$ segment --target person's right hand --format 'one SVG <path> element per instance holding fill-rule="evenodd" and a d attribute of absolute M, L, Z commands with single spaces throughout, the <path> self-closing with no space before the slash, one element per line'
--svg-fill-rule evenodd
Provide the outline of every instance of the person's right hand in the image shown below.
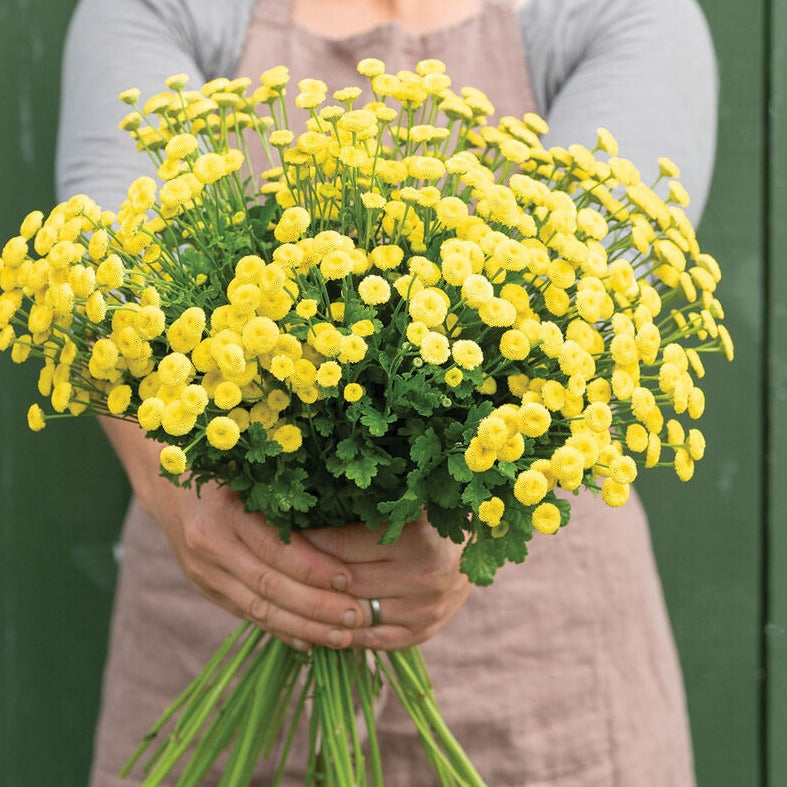
<path fill-rule="evenodd" d="M 364 615 L 359 601 L 346 593 L 351 583 L 350 570 L 339 560 L 321 551 L 297 533 L 293 533 L 290 544 L 283 544 L 276 529 L 265 524 L 262 516 L 246 512 L 237 495 L 212 483 L 203 485 L 199 499 L 194 491 L 177 488 L 159 475 L 158 456 L 160 445 L 146 438 L 138 427 L 114 421 L 103 425 L 125 467 L 141 504 L 161 526 L 186 576 L 198 591 L 235 615 L 249 620 L 297 649 L 306 649 L 312 643 L 338 648 L 350 646 L 352 629 L 362 625 Z"/>

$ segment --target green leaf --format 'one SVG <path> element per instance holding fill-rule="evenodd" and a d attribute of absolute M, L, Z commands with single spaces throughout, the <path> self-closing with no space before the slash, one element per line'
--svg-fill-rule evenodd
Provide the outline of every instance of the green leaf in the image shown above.
<path fill-rule="evenodd" d="M 382 502 L 377 505 L 382 514 L 387 514 L 388 527 L 381 539 L 380 544 L 395 544 L 403 528 L 407 523 L 416 519 L 421 513 L 420 502 L 415 494 L 408 490 L 402 497 L 395 501 Z"/>
<path fill-rule="evenodd" d="M 462 501 L 472 509 L 477 510 L 481 503 L 486 500 L 490 499 L 491 495 L 487 486 L 481 476 L 474 474 L 472 480 L 466 485 L 462 495 Z"/>
<path fill-rule="evenodd" d="M 469 527 L 468 513 L 467 509 L 459 507 L 455 508 L 445 508 L 430 501 L 427 506 L 427 514 L 430 524 L 436 528 L 441 536 L 449 539 L 455 543 L 460 544 L 465 540 L 465 529 Z"/>
<path fill-rule="evenodd" d="M 357 442 L 352 438 L 345 438 L 336 445 L 336 457 L 345 462 L 353 459 L 357 456 L 359 449 Z"/>
<path fill-rule="evenodd" d="M 344 475 L 361 489 L 365 489 L 369 487 L 372 480 L 377 474 L 378 464 L 375 457 L 363 454 L 352 460 L 346 463 L 344 467 Z"/>
<path fill-rule="evenodd" d="M 447 461 L 447 468 L 452 478 L 460 482 L 465 483 L 471 481 L 474 474 L 467 466 L 463 453 L 461 454 L 449 454 Z"/>
<path fill-rule="evenodd" d="M 334 419 L 326 416 L 315 416 L 311 419 L 315 429 L 321 436 L 326 437 L 330 436 L 333 432 L 336 423 Z"/>
<path fill-rule="evenodd" d="M 433 467 L 439 462 L 443 455 L 443 446 L 440 438 L 432 427 L 430 426 L 423 434 L 416 438 L 411 447 L 410 455 L 412 459 L 423 472 Z"/>
<path fill-rule="evenodd" d="M 486 525 L 476 522 L 476 538 L 465 547 L 460 563 L 460 568 L 475 585 L 486 586 L 493 582 L 496 571 L 504 564 L 506 556 L 506 549 L 504 539 L 494 538 L 491 534 L 491 530 Z"/>
<path fill-rule="evenodd" d="M 384 435 L 388 431 L 390 424 L 396 421 L 397 417 L 393 414 L 385 415 L 369 405 L 361 418 L 361 422 L 367 429 L 372 436 L 379 437 Z"/>
<path fill-rule="evenodd" d="M 428 475 L 427 480 L 429 492 L 428 497 L 442 507 L 446 509 L 451 509 L 461 506 L 461 484 L 452 478 L 445 465 L 441 465 Z"/>

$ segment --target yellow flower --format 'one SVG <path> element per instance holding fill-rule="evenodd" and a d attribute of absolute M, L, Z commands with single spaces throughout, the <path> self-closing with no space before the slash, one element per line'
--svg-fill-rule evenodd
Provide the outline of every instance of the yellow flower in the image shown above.
<path fill-rule="evenodd" d="M 343 393 L 344 399 L 348 402 L 356 402 L 363 396 L 364 390 L 362 386 L 356 383 L 350 383 L 345 386 Z"/>
<path fill-rule="evenodd" d="M 505 510 L 505 505 L 501 498 L 494 496 L 489 500 L 482 502 L 479 507 L 478 514 L 480 520 L 492 527 L 499 525 Z"/>
<path fill-rule="evenodd" d="M 420 354 L 424 361 L 431 364 L 439 365 L 445 363 L 449 358 L 451 353 L 448 339 L 443 335 L 433 331 L 429 331 L 420 343 Z"/>
<path fill-rule="evenodd" d="M 330 280 L 335 280 L 342 279 L 353 271 L 354 263 L 353 257 L 344 250 L 336 249 L 326 254 L 322 259 L 320 263 L 320 270 L 324 278 Z"/>
<path fill-rule="evenodd" d="M 627 427 L 625 440 L 628 448 L 632 451 L 639 453 L 646 451 L 649 440 L 647 430 L 640 424 L 631 424 Z"/>
<path fill-rule="evenodd" d="M 513 489 L 514 495 L 519 502 L 527 506 L 532 506 L 541 502 L 548 492 L 548 482 L 546 477 L 542 472 L 533 469 L 529 469 L 518 474 Z"/>
<path fill-rule="evenodd" d="M 697 387 L 691 389 L 688 398 L 688 413 L 691 418 L 695 420 L 701 417 L 705 408 L 705 397 L 703 391 Z"/>
<path fill-rule="evenodd" d="M 501 298 L 494 297 L 489 300 L 481 304 L 478 308 L 478 313 L 481 320 L 487 325 L 494 327 L 509 327 L 515 323 L 517 316 L 516 308 L 509 302 Z"/>
<path fill-rule="evenodd" d="M 283 381 L 290 377 L 294 371 L 294 361 L 287 355 L 281 354 L 273 357 L 271 361 L 270 371 L 278 380 Z"/>
<path fill-rule="evenodd" d="M 413 320 L 421 322 L 430 328 L 440 325 L 444 322 L 448 310 L 444 293 L 434 288 L 427 288 L 412 294 L 409 301 L 408 310 Z"/>
<path fill-rule="evenodd" d="M 493 448 L 485 447 L 476 436 L 471 440 L 465 452 L 465 461 L 469 469 L 473 472 L 478 473 L 483 472 L 491 468 L 494 464 L 497 458 L 497 451 Z"/>
<path fill-rule="evenodd" d="M 290 243 L 298 240 L 310 225 L 311 218 L 308 212 L 300 206 L 287 208 L 283 213 L 274 231 L 275 238 L 281 243 Z"/>
<path fill-rule="evenodd" d="M 603 402 L 598 401 L 590 404 L 585 408 L 584 414 L 585 420 L 592 431 L 597 432 L 604 432 L 608 430 L 612 423 L 612 412 L 609 406 Z"/>
<path fill-rule="evenodd" d="M 165 407 L 164 401 L 157 397 L 148 397 L 139 406 L 137 412 L 137 419 L 140 426 L 147 431 L 152 431 L 160 427 Z"/>
<path fill-rule="evenodd" d="M 259 355 L 271 351 L 276 345 L 280 334 L 279 329 L 275 322 L 269 318 L 257 316 L 250 319 L 243 328 L 242 339 L 244 349 L 252 355 Z"/>
<path fill-rule="evenodd" d="M 384 62 L 376 58 L 364 58 L 358 62 L 356 68 L 358 73 L 371 79 L 384 73 L 385 73 L 385 66 Z"/>
<path fill-rule="evenodd" d="M 403 250 L 398 246 L 389 244 L 375 247 L 370 254 L 370 259 L 373 265 L 384 270 L 390 270 L 398 267 L 402 262 L 404 255 Z"/>
<path fill-rule="evenodd" d="M 180 447 L 169 445 L 162 448 L 160 455 L 160 464 L 164 470 L 175 475 L 180 475 L 185 471 L 187 464 L 187 459 L 185 453 Z"/>
<path fill-rule="evenodd" d="M 308 319 L 316 315 L 318 307 L 317 301 L 313 299 L 304 299 L 299 301 L 296 307 L 296 314 L 304 319 Z"/>
<path fill-rule="evenodd" d="M 341 378 L 342 372 L 341 367 L 336 361 L 326 361 L 321 364 L 317 370 L 316 375 L 316 381 L 322 388 L 330 388 L 336 386 Z"/>
<path fill-rule="evenodd" d="M 107 399 L 107 407 L 110 413 L 117 415 L 121 414 L 126 411 L 130 403 L 132 392 L 130 385 L 117 385 L 109 393 Z"/>
<path fill-rule="evenodd" d="M 469 274 L 462 284 L 462 296 L 472 308 L 477 308 L 489 301 L 494 297 L 494 290 L 492 284 L 485 276 L 478 274 Z"/>
<path fill-rule="evenodd" d="M 194 368 L 186 355 L 175 352 L 164 357 L 159 363 L 158 370 L 162 384 L 173 386 L 185 384 L 194 372 Z"/>
<path fill-rule="evenodd" d="M 221 450 L 229 450 L 233 448 L 239 440 L 240 434 L 240 430 L 237 424 L 231 418 L 224 416 L 217 416 L 212 419 L 207 426 L 206 433 L 207 439 L 211 446 Z"/>
<path fill-rule="evenodd" d="M 463 374 L 461 370 L 457 368 L 454 368 L 446 371 L 444 378 L 446 385 L 452 388 L 456 387 L 462 382 Z"/>
<path fill-rule="evenodd" d="M 579 450 L 569 445 L 564 445 L 554 451 L 550 461 L 552 472 L 561 483 L 572 480 L 578 476 L 581 478 L 585 465 L 585 457 Z"/>
<path fill-rule="evenodd" d="M 695 428 L 689 429 L 686 446 L 690 456 L 694 461 L 698 461 L 702 459 L 705 453 L 706 443 L 704 436 L 701 431 Z"/>
<path fill-rule="evenodd" d="M 648 443 L 645 460 L 645 467 L 647 468 L 654 467 L 660 460 L 662 444 L 658 434 L 651 433 L 648 437 Z"/>
<path fill-rule="evenodd" d="M 537 506 L 532 515 L 532 526 L 539 532 L 545 535 L 551 535 L 557 532 L 560 527 L 561 517 L 559 508 L 554 504 L 547 502 Z"/>
<path fill-rule="evenodd" d="M 506 443 L 509 438 L 509 433 L 507 423 L 500 417 L 493 414 L 482 419 L 478 427 L 477 434 L 477 438 L 479 442 L 483 447 L 492 449 L 496 451 L 501 448 Z"/>
<path fill-rule="evenodd" d="M 14 363 L 23 363 L 29 358 L 32 348 L 32 344 L 33 340 L 31 335 L 26 334 L 19 337 L 12 346 L 11 353 L 11 358 Z"/>
<path fill-rule="evenodd" d="M 629 498 L 630 490 L 629 484 L 625 483 L 619 483 L 610 477 L 604 480 L 601 492 L 602 498 L 607 505 L 611 507 L 619 507 L 625 504 Z"/>
<path fill-rule="evenodd" d="M 284 453 L 290 453 L 298 450 L 301 446 L 303 441 L 301 431 L 297 426 L 291 425 L 283 425 L 273 432 L 272 439 L 281 445 Z"/>
<path fill-rule="evenodd" d="M 45 427 L 45 417 L 42 410 L 38 404 L 32 404 L 27 411 L 27 422 L 30 429 L 37 432 L 43 430 Z"/>
<path fill-rule="evenodd" d="M 637 469 L 636 464 L 632 458 L 628 456 L 619 456 L 610 464 L 609 471 L 610 478 L 622 485 L 627 485 L 633 483 L 637 476 Z"/>
<path fill-rule="evenodd" d="M 213 397 L 216 405 L 220 408 L 226 410 L 230 410 L 237 406 L 242 400 L 242 393 L 240 388 L 236 383 L 229 381 L 222 381 L 216 388 L 213 393 Z"/>
<path fill-rule="evenodd" d="M 718 335 L 727 360 L 731 362 L 734 358 L 734 344 L 727 328 L 723 325 L 718 325 Z"/>
<path fill-rule="evenodd" d="M 676 449 L 673 465 L 676 474 L 681 481 L 685 482 L 690 481 L 694 474 L 694 461 L 688 451 L 683 448 Z"/>
<path fill-rule="evenodd" d="M 391 298 L 391 289 L 389 284 L 383 277 L 375 275 L 370 275 L 361 280 L 358 285 L 358 292 L 363 302 L 368 305 L 377 305 L 385 303 Z"/>
<path fill-rule="evenodd" d="M 477 368 L 484 360 L 483 352 L 480 346 L 475 342 L 471 340 L 460 340 L 455 341 L 451 349 L 451 353 L 457 365 L 464 369 L 471 370 Z"/>
<path fill-rule="evenodd" d="M 366 355 L 368 347 L 363 338 L 354 334 L 350 334 L 342 337 L 340 345 L 340 351 L 338 359 L 341 363 L 356 363 L 362 360 Z"/>
<path fill-rule="evenodd" d="M 543 404 L 534 402 L 527 402 L 520 407 L 518 414 L 518 428 L 525 436 L 533 438 L 541 436 L 548 430 L 551 423 L 551 415 L 549 411 Z"/>

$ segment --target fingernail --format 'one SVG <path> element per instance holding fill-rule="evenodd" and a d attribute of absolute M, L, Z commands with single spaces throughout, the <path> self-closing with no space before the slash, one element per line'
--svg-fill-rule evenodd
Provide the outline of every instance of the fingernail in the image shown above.
<path fill-rule="evenodd" d="M 339 646 L 343 644 L 345 638 L 345 634 L 343 630 L 337 629 L 333 629 L 329 632 L 328 639 L 332 645 Z"/>
<path fill-rule="evenodd" d="M 348 577 L 343 574 L 337 574 L 332 580 L 331 584 L 333 589 L 337 591 L 342 592 L 346 591 L 348 587 Z"/>
<path fill-rule="evenodd" d="M 352 609 L 346 611 L 342 614 L 341 621 L 342 625 L 346 627 L 351 628 L 356 625 L 356 611 Z"/>

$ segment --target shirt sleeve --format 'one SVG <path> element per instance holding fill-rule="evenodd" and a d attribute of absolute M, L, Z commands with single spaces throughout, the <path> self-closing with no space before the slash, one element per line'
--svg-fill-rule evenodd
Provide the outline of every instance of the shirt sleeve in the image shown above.
<path fill-rule="evenodd" d="M 718 87 L 715 55 L 707 25 L 696 0 L 529 0 L 519 12 L 532 84 L 539 109 L 551 126 L 543 144 L 565 146 L 576 142 L 594 148 L 597 127 L 607 127 L 620 143 L 620 155 L 634 161 L 648 185 L 658 176 L 657 158 L 667 155 L 681 168 L 681 180 L 692 198 L 687 213 L 694 222 L 699 219 L 708 194 L 715 154 Z"/>
<path fill-rule="evenodd" d="M 240 57 L 253 0 L 229 0 L 225 2 L 210 0 L 80 0 L 70 23 L 63 59 L 61 104 L 56 161 L 56 182 L 58 198 L 62 200 L 76 193 L 86 193 L 103 207 L 115 211 L 125 197 L 125 189 L 134 178 L 151 172 L 149 160 L 117 125 L 130 108 L 118 100 L 118 93 L 134 86 L 142 91 L 142 100 L 164 89 L 164 80 L 171 75 L 184 72 L 190 76 L 190 85 L 198 86 L 216 76 L 233 74 Z"/>

